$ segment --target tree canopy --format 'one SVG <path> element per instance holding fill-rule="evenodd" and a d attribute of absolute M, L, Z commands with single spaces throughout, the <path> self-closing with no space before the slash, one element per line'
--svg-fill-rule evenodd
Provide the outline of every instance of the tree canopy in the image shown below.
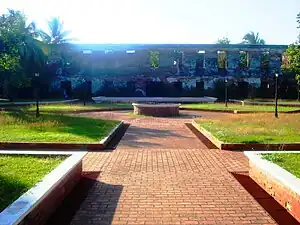
<path fill-rule="evenodd" d="M 221 37 L 223 38 L 219 38 L 216 43 L 217 44 L 230 44 L 230 39 L 229 41 L 228 37 Z"/>
<path fill-rule="evenodd" d="M 242 43 L 244 44 L 257 45 L 265 45 L 265 40 L 260 37 L 258 32 L 255 35 L 255 32 L 251 31 L 249 32 L 244 35 Z"/>
<path fill-rule="evenodd" d="M 52 19 L 48 21 L 48 31 L 46 32 L 42 30 L 39 30 L 39 33 L 41 37 L 43 42 L 47 44 L 61 44 L 69 42 L 75 39 L 68 38 L 69 34 L 70 36 L 71 31 L 64 30 L 64 23 L 57 17 L 53 17 Z"/>
<path fill-rule="evenodd" d="M 35 24 L 32 22 L 27 25 L 27 18 L 22 12 L 9 9 L 7 13 L 0 16 L 0 74 L 4 97 L 7 97 L 8 93 L 8 85 L 13 86 L 24 86 L 29 85 L 34 72 L 38 72 L 42 70 L 45 60 L 45 56 L 39 45 L 39 41 L 37 40 L 38 34 Z"/>

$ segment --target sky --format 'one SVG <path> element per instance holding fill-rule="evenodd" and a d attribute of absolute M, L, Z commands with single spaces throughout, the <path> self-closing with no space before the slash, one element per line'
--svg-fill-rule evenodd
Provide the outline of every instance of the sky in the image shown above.
<path fill-rule="evenodd" d="M 4 13 L 9 8 L 22 10 L 30 20 L 36 21 L 38 27 L 47 30 L 47 20 L 54 16 L 59 16 L 64 22 L 64 29 L 73 31 L 69 37 L 76 38 L 78 43 L 183 43 L 204 44 L 215 43 L 220 37 L 228 37 L 232 44 L 241 42 L 244 34 L 250 31 L 258 32 L 267 44 L 290 44 L 295 41 L 299 32 L 297 29 L 296 16 L 300 11 L 300 0 L 185 0 L 50 0 L 1 0 L 0 13 Z"/>

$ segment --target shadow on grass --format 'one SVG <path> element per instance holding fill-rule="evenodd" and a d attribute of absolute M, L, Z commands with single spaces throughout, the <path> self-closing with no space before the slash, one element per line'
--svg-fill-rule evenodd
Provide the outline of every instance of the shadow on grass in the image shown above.
<path fill-rule="evenodd" d="M 294 217 L 290 215 L 288 211 L 283 207 L 271 196 L 264 190 L 253 180 L 251 179 L 247 173 L 232 173 L 233 176 L 253 197 L 269 214 L 279 225 L 298 225 L 300 224 Z"/>
<path fill-rule="evenodd" d="M 70 116 L 59 114 L 46 113 L 42 113 L 40 117 L 36 118 L 34 113 L 30 113 L 25 111 L 18 111 L 14 112 L 7 112 L 8 115 L 16 119 L 16 121 L 25 121 L 24 127 L 28 122 L 28 125 L 32 123 L 37 123 L 41 122 L 41 126 L 27 126 L 27 129 L 43 132 L 44 131 L 48 131 L 51 129 L 59 134 L 60 133 L 65 133 L 88 138 L 94 140 L 94 142 L 97 142 L 109 133 L 110 130 L 114 128 L 118 121 L 96 119 L 84 117 L 78 117 Z M 57 122 L 57 125 L 49 125 L 49 129 L 47 126 L 47 122 Z M 42 126 L 43 123 L 46 126 Z M 66 139 L 65 142 L 69 142 Z M 52 141 L 50 140 L 44 140 L 47 141 Z"/>
<path fill-rule="evenodd" d="M 14 180 L 10 178 L 3 176 L 0 173 L 0 212 L 7 207 L 13 202 L 17 199 L 31 187 L 28 187 L 28 186 L 17 180 Z"/>
<path fill-rule="evenodd" d="M 105 183 L 99 181 L 100 172 L 84 172 L 82 178 L 72 191 L 64 200 L 60 206 L 48 221 L 46 225 L 62 225 L 69 224 L 73 220 L 73 224 L 88 224 L 93 221 L 96 222 L 98 220 L 99 224 L 108 225 L 112 224 L 113 217 L 117 207 L 117 205 L 123 189 L 123 186 L 119 185 L 113 185 Z"/>

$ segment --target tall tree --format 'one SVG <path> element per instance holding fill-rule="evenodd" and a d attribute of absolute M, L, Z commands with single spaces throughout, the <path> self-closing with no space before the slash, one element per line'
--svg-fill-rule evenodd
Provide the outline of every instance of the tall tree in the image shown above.
<path fill-rule="evenodd" d="M 294 74 L 296 83 L 297 84 L 297 88 L 298 102 L 300 98 L 300 33 L 298 37 L 299 39 L 295 44 L 291 44 L 286 51 L 284 55 L 284 61 L 282 67 L 285 71 L 291 72 Z M 297 28 L 300 29 L 300 14 L 299 12 L 296 18 L 298 24 Z"/>
<path fill-rule="evenodd" d="M 230 39 L 229 41 L 228 37 L 221 37 L 223 38 L 219 38 L 216 43 L 217 44 L 230 44 Z"/>
<path fill-rule="evenodd" d="M 30 85 L 30 81 L 33 75 L 29 70 L 39 70 L 43 65 L 44 59 L 44 55 L 37 43 L 38 42 L 35 38 L 39 36 L 34 23 L 26 24 L 26 17 L 21 11 L 8 10 L 8 13 L 1 15 L 0 20 L 0 41 L 1 45 L 0 58 L 0 75 L 2 84 L 3 96 L 8 98 L 9 90 L 9 86 L 17 86 Z"/>
<path fill-rule="evenodd" d="M 297 18 L 298 27 L 296 28 L 300 29 L 300 11 L 297 15 L 296 20 Z M 300 44 L 300 30 L 299 33 L 297 43 Z"/>
<path fill-rule="evenodd" d="M 249 32 L 244 35 L 242 43 L 244 44 L 259 45 L 265 45 L 265 40 L 260 37 L 258 32 L 257 34 L 256 32 L 256 34 L 252 31 Z"/>
<path fill-rule="evenodd" d="M 48 21 L 48 31 L 46 32 L 42 30 L 39 31 L 43 42 L 47 44 L 61 44 L 69 42 L 75 39 L 69 38 L 68 37 L 71 32 L 69 31 L 64 30 L 63 25 L 64 27 L 64 23 L 57 17 L 53 17 L 52 19 Z"/>

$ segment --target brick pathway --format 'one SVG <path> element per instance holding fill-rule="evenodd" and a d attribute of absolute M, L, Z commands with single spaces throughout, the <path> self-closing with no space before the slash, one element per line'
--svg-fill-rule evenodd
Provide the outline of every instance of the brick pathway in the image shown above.
<path fill-rule="evenodd" d="M 84 160 L 83 168 L 86 173 L 97 180 L 83 203 L 72 220 L 72 224 L 159 224 L 276 224 L 269 215 L 240 184 L 229 172 L 248 172 L 247 159 L 239 152 L 229 152 L 212 149 L 208 149 L 185 125 L 192 117 L 181 119 L 144 118 L 130 118 L 121 112 L 108 114 L 102 113 L 92 114 L 96 117 L 117 118 L 126 119 L 131 124 L 116 150 L 104 152 L 97 152 L 89 153 Z"/>

